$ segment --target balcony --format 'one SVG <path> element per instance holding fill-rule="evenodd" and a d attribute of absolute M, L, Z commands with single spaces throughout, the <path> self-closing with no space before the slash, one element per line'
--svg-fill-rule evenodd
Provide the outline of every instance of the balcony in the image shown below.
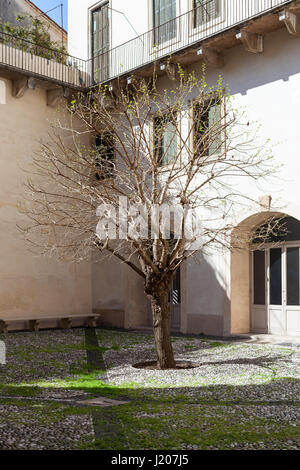
<path fill-rule="evenodd" d="M 86 90 L 95 85 L 110 82 L 118 78 L 125 80 L 133 73 L 146 77 L 152 75 L 154 64 L 161 64 L 156 69 L 159 74 L 163 72 L 167 58 L 171 58 L 171 62 L 185 66 L 201 59 L 214 66 L 223 66 L 222 52 L 243 42 L 250 52 L 263 52 L 263 35 L 285 26 L 293 34 L 300 34 L 300 0 L 208 0 L 200 6 L 129 41 L 86 61 L 55 50 L 47 49 L 22 39 L 17 38 L 0 30 L 0 76 L 9 78 L 18 84 L 14 96 L 21 96 L 24 82 L 26 87 L 30 83 L 50 90 L 54 98 L 60 94 L 55 92 L 62 89 Z"/>
<path fill-rule="evenodd" d="M 262 35 L 275 30 L 284 26 L 285 21 L 280 21 L 279 12 L 288 7 L 293 8 L 297 2 L 290 0 L 208 0 L 200 6 L 148 32 L 91 59 L 87 67 L 95 84 L 111 81 L 119 77 L 126 77 L 133 73 L 143 76 L 150 76 L 153 72 L 153 65 L 156 61 L 161 64 L 172 55 L 171 61 L 185 65 L 191 64 L 197 60 L 197 52 L 203 59 L 205 54 L 199 48 L 209 46 L 210 52 L 208 60 L 218 66 L 222 65 L 222 58 L 217 54 L 221 51 L 240 44 L 247 32 L 250 50 L 254 52 L 262 52 L 261 47 Z M 244 37 L 239 31 L 243 29 Z"/>
<path fill-rule="evenodd" d="M 50 89 L 56 86 L 62 86 L 67 87 L 73 90 L 79 90 L 87 88 L 91 85 L 90 76 L 87 72 L 87 62 L 59 51 L 42 47 L 24 39 L 17 38 L 0 30 L 0 76 L 8 78 L 17 81 L 22 79 L 22 77 L 30 77 L 33 84 L 33 78 L 37 84 L 43 88 Z"/>

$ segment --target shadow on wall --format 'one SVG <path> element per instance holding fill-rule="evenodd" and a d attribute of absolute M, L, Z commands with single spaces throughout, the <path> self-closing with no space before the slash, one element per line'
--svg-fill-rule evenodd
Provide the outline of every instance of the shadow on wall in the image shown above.
<path fill-rule="evenodd" d="M 251 53 L 246 51 L 242 45 L 225 51 L 225 66 L 221 69 L 215 70 L 211 68 L 207 68 L 207 81 L 214 85 L 220 72 L 229 88 L 231 96 L 239 94 L 245 95 L 253 89 L 257 88 L 280 81 L 288 82 L 292 77 L 300 73 L 300 38 L 289 34 L 285 29 L 283 29 L 264 36 L 264 52 L 260 54 Z M 194 70 L 200 74 L 202 70 L 202 61 L 190 66 L 190 70 Z"/>
<path fill-rule="evenodd" d="M 229 88 L 232 95 L 240 93 L 244 96 L 250 90 L 278 81 L 287 81 L 293 76 L 300 73 L 300 39 L 289 34 L 285 29 L 266 35 L 264 41 L 264 52 L 261 54 L 253 54 L 243 49 L 243 46 L 227 52 L 227 64 L 224 69 L 224 77 L 227 78 L 227 73 L 230 74 Z"/>
<path fill-rule="evenodd" d="M 186 283 L 186 293 L 183 297 L 185 302 L 187 326 L 187 333 L 196 334 L 203 334 L 219 336 L 230 335 L 230 300 L 228 295 L 227 282 L 227 271 L 228 269 L 226 255 L 220 252 L 216 252 L 210 255 L 201 255 L 198 259 L 189 261 L 187 268 Z"/>

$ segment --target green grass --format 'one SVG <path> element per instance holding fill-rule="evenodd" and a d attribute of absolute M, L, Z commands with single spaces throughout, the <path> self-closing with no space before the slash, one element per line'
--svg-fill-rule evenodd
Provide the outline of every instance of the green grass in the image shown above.
<path fill-rule="evenodd" d="M 193 445 L 200 449 L 218 448 L 223 449 L 230 449 L 232 443 L 239 444 L 251 443 L 259 447 L 259 443 L 274 441 L 278 442 L 278 447 L 284 447 L 284 442 L 291 439 L 295 440 L 300 438 L 298 429 L 288 424 L 283 424 L 279 427 L 275 421 L 251 417 L 248 412 L 239 411 L 235 414 L 228 413 L 224 408 L 201 405 L 195 406 L 168 404 L 153 404 L 149 405 L 131 404 L 114 409 L 114 421 L 119 423 L 119 432 L 112 436 L 104 434 L 96 439 L 95 448 L 102 449 L 117 449 L 122 450 L 137 449 L 185 449 L 187 445 Z M 105 413 L 100 410 L 96 418 L 100 421 L 105 418 Z"/>
<path fill-rule="evenodd" d="M 124 379 L 121 384 L 107 383 L 105 370 L 87 363 L 87 351 L 97 351 L 100 359 L 108 350 L 122 355 L 122 351 L 129 351 L 139 345 L 144 345 L 151 357 L 154 351 L 153 338 L 149 335 L 125 333 L 110 330 L 97 331 L 99 346 L 86 346 L 83 332 L 76 331 L 68 333 L 42 334 L 7 336 L 9 355 L 13 360 L 2 371 L 0 386 L 0 407 L 10 410 L 7 416 L 0 418 L 10 423 L 21 424 L 28 418 L 32 427 L 35 423 L 56 425 L 69 416 L 83 415 L 92 417 L 96 431 L 96 439 L 85 439 L 76 444 L 78 449 L 110 449 L 114 450 L 133 449 L 185 449 L 189 444 L 201 449 L 229 449 L 235 446 L 251 445 L 255 448 L 274 446 L 279 449 L 285 448 L 289 440 L 294 442 L 300 438 L 298 428 L 281 418 L 279 412 L 277 418 L 262 418 L 260 412 L 273 398 L 273 391 L 299 387 L 299 379 L 293 377 L 278 375 L 281 363 L 275 359 L 264 368 L 252 369 L 251 380 L 247 378 L 247 371 L 237 368 L 235 375 L 237 380 L 249 382 L 245 385 L 222 383 L 220 371 L 206 377 L 199 368 L 199 375 L 189 377 L 189 382 L 166 383 L 159 374 L 149 379 L 146 385 Z M 183 349 L 192 357 L 194 352 L 200 348 L 213 365 L 215 352 L 220 363 L 220 355 L 231 361 L 237 351 L 243 351 L 243 344 L 216 341 L 203 337 L 174 337 L 173 342 L 175 348 L 184 341 Z M 100 396 L 129 401 L 128 404 L 110 408 L 91 407 L 71 405 L 56 402 L 48 398 L 41 399 L 48 390 L 53 394 L 63 392 L 65 397 L 75 391 L 89 398 Z M 279 358 L 287 357 L 294 351 L 286 348 L 277 348 Z M 270 350 L 267 346 L 259 349 L 259 354 L 267 358 Z M 253 386 L 257 397 L 257 403 L 250 399 Z M 242 392 L 249 387 L 249 398 Z M 299 403 L 295 402 L 295 409 L 299 408 Z"/>

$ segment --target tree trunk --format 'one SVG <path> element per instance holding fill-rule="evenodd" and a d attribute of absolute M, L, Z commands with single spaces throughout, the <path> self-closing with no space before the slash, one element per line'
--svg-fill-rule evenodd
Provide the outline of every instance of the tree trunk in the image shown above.
<path fill-rule="evenodd" d="M 168 291 L 161 291 L 151 295 L 151 302 L 153 321 L 154 334 L 157 354 L 157 364 L 159 369 L 168 369 L 175 368 L 175 363 L 171 339 L 170 306 L 168 300 Z"/>

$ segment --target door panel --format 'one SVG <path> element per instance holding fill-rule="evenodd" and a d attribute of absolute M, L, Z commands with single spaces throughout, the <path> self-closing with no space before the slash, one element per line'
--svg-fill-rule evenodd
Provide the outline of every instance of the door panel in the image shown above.
<path fill-rule="evenodd" d="M 291 307 L 287 307 L 286 312 L 286 324 L 287 334 L 292 335 L 300 335 L 300 315 L 299 306 L 296 310 Z"/>
<path fill-rule="evenodd" d="M 252 308 L 251 325 L 251 331 L 258 333 L 267 333 L 268 329 L 268 319 L 267 310 L 266 306 L 253 306 Z"/>
<path fill-rule="evenodd" d="M 109 3 L 103 5 L 97 10 L 92 13 L 92 45 L 93 67 L 93 76 L 95 82 L 100 82 L 109 79 L 109 58 L 110 40 L 109 17 Z"/>
<path fill-rule="evenodd" d="M 270 306 L 269 311 L 269 333 L 272 334 L 276 334 L 280 335 L 285 334 L 286 328 L 286 318 L 285 309 L 281 306 L 276 308 L 275 306 Z"/>

